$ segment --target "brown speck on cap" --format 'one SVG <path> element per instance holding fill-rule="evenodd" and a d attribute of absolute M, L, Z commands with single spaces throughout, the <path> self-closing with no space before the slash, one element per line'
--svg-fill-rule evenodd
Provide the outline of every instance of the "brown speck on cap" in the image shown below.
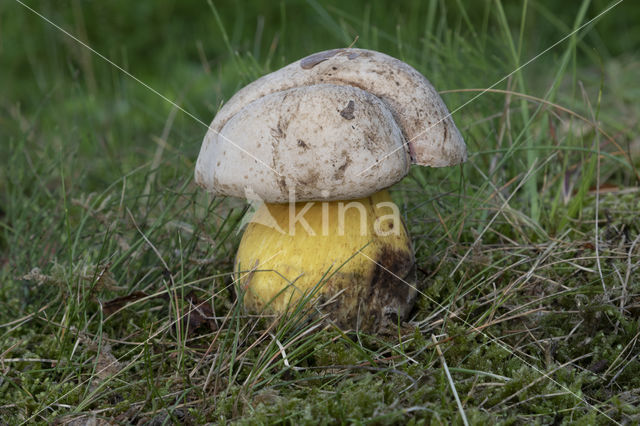
<path fill-rule="evenodd" d="M 340 110 L 340 115 L 344 118 L 348 120 L 353 120 L 355 117 L 354 113 L 355 105 L 354 101 L 350 100 L 345 108 L 341 111 Z"/>

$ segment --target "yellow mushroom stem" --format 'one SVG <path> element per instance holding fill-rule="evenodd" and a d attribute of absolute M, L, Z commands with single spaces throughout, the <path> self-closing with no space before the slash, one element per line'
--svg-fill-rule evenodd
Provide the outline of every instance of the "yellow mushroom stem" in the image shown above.
<path fill-rule="evenodd" d="M 293 204 L 262 204 L 255 213 L 242 238 L 235 263 L 235 273 L 246 308 L 252 311 L 282 313 L 298 304 L 301 297 L 310 295 L 319 310 L 341 327 L 375 331 L 386 325 L 394 325 L 407 317 L 416 297 L 413 247 L 397 206 L 391 199 L 387 191 L 383 190 L 363 199 L 344 201 L 318 202 L 305 202 Z"/>

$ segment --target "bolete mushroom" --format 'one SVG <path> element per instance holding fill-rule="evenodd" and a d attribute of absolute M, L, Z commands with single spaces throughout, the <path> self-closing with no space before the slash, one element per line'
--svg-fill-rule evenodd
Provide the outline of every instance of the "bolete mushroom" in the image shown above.
<path fill-rule="evenodd" d="M 321 302 L 316 306 L 341 327 L 375 331 L 389 323 L 396 324 L 406 318 L 415 301 L 414 255 L 411 241 L 397 208 L 386 189 L 408 174 L 411 163 L 435 167 L 456 165 L 466 160 L 466 146 L 443 101 L 428 80 L 408 64 L 379 52 L 352 48 L 345 48 L 316 53 L 260 78 L 237 92 L 219 111 L 206 134 L 196 165 L 195 182 L 213 194 L 240 197 L 254 197 L 263 201 L 244 233 L 237 254 L 234 271 L 247 308 L 254 311 L 284 312 L 306 295 L 313 294 Z"/>

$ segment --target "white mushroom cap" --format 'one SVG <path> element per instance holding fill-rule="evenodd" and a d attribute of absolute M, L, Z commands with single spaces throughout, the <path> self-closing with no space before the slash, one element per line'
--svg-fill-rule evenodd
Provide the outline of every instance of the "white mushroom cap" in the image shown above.
<path fill-rule="evenodd" d="M 356 87 L 322 84 L 290 89 L 269 94 L 250 103 L 231 117 L 217 134 L 211 130 L 206 135 L 196 167 L 196 181 L 215 193 L 240 197 L 255 193 L 264 201 L 276 203 L 294 201 L 328 200 L 344 200 L 364 197 L 394 184 L 408 173 L 410 162 L 402 134 L 386 105 L 378 98 Z"/>
<path fill-rule="evenodd" d="M 204 140 L 196 166 L 196 182 L 213 193 L 242 197 L 250 190 L 267 202 L 286 202 L 290 200 L 290 192 L 295 191 L 296 201 L 352 199 L 369 195 L 398 181 L 409 172 L 408 155 L 415 164 L 437 167 L 455 165 L 467 160 L 466 147 L 441 98 L 426 78 L 408 64 L 379 52 L 348 48 L 321 52 L 302 59 L 257 80 L 237 92 L 216 115 Z"/>

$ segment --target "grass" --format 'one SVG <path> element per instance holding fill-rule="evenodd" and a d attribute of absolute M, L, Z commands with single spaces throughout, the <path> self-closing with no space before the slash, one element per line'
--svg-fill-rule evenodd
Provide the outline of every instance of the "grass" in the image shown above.
<path fill-rule="evenodd" d="M 249 81 L 313 51 L 348 45 L 381 50 L 415 65 L 440 89 L 462 132 L 472 155 L 466 165 L 448 170 L 415 168 L 393 191 L 412 236 L 418 261 L 421 296 L 411 319 L 390 336 L 344 331 L 305 316 L 306 304 L 283 319 L 246 313 L 238 302 L 230 273 L 246 209 L 243 201 L 209 197 L 192 184 L 192 172 L 205 127 L 67 37 L 15 1 L 0 4 L 0 162 L 0 424 L 87 422 L 92 419 L 124 424 L 276 423 L 449 424 L 527 423 L 630 424 L 640 423 L 640 287 L 639 92 L 637 82 L 640 8 L 626 0 L 591 24 L 580 27 L 615 3 L 593 0 L 577 4 L 528 0 L 521 2 L 409 1 L 400 8 L 379 3 L 307 1 L 264 4 L 155 2 L 32 2 L 28 4 L 206 123 L 224 100 Z M 530 63 L 526 62 L 577 28 L 583 28 Z"/>

